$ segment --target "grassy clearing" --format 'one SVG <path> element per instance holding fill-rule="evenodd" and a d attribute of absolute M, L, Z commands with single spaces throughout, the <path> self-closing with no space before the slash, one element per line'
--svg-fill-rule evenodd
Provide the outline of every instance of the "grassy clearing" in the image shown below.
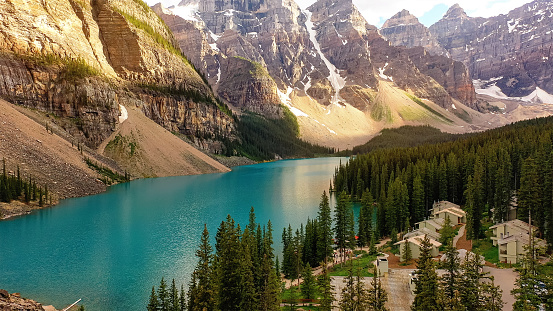
<path fill-rule="evenodd" d="M 485 234 L 485 238 L 473 242 L 473 252 L 477 253 L 484 256 L 485 260 L 492 263 L 497 264 L 499 263 L 499 252 L 497 246 L 493 246 L 493 242 L 490 238 L 492 235 L 492 230 L 488 229 L 493 225 L 491 221 L 487 220 L 482 223 L 482 228 Z"/>
<path fill-rule="evenodd" d="M 376 260 L 377 255 L 370 255 L 363 250 L 362 254 L 356 255 L 359 257 L 353 261 L 355 270 L 358 266 L 361 270 L 361 277 L 371 277 L 374 275 L 370 272 L 374 266 L 372 262 Z M 345 263 L 341 265 L 343 266 L 338 265 L 334 266 L 330 271 L 331 276 L 348 276 L 348 265 L 349 264 Z"/>

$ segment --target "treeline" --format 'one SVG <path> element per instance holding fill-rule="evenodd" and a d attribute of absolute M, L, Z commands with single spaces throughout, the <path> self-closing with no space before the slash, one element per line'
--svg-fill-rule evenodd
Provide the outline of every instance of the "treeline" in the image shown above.
<path fill-rule="evenodd" d="M 239 154 L 255 160 L 273 160 L 277 155 L 283 158 L 292 157 L 313 157 L 317 154 L 330 154 L 334 153 L 334 149 L 311 144 L 299 138 L 299 127 L 295 116 L 288 109 L 284 108 L 284 115 L 282 119 L 270 119 L 254 113 L 246 113 L 241 116 L 237 123 L 237 131 L 240 137 L 240 141 L 234 141 L 234 145 L 230 144 L 230 150 L 237 150 Z"/>
<path fill-rule="evenodd" d="M 255 215 L 252 207 L 249 224 L 242 230 L 229 215 L 220 225 L 215 236 L 215 253 L 209 241 L 209 234 L 205 226 L 197 253 L 198 262 L 192 275 L 187 294 L 185 299 L 182 291 L 178 299 L 170 297 L 176 290 L 169 291 L 152 289 L 148 310 L 230 310 L 280 310 L 280 279 L 277 272 L 273 247 L 272 226 L 270 221 L 263 227 L 255 222 Z"/>
<path fill-rule="evenodd" d="M 377 149 L 388 148 L 409 147 L 413 147 L 426 144 L 446 142 L 468 136 L 468 134 L 453 134 L 442 132 L 440 130 L 425 124 L 424 126 L 403 126 L 398 128 L 388 129 L 383 129 L 378 136 L 374 137 L 368 142 L 360 146 L 356 146 L 351 150 L 346 150 L 340 153 L 340 155 L 348 155 L 366 153 Z"/>
<path fill-rule="evenodd" d="M 5 158 L 2 161 L 2 172 L 0 176 L 0 201 L 3 202 L 9 203 L 13 200 L 19 200 L 26 203 L 30 203 L 32 201 L 38 201 L 39 206 L 43 206 L 47 201 L 52 199 L 47 186 L 43 188 L 41 186 L 37 186 L 36 182 L 30 177 L 26 179 L 21 176 L 20 169 L 18 165 L 16 173 L 12 174 L 7 173 Z"/>
<path fill-rule="evenodd" d="M 529 213 L 550 246 L 553 241 L 553 117 L 549 117 L 520 122 L 448 142 L 407 148 L 380 149 L 354 157 L 337 169 L 333 181 L 335 191 L 345 191 L 358 201 L 364 196 L 374 198 L 377 208 L 377 233 L 381 236 L 388 235 L 393 231 L 403 231 L 406 226 L 424 220 L 434 201 L 447 200 L 464 206 L 467 216 L 467 233 L 469 238 L 476 239 L 483 235 L 481 221 L 486 214 L 496 222 L 504 221 L 515 199 L 518 206 L 517 217 L 527 222 Z"/>

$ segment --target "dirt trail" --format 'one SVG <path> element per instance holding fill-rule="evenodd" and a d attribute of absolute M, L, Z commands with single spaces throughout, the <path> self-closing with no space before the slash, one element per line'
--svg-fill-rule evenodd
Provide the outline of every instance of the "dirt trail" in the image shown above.
<path fill-rule="evenodd" d="M 411 292 L 409 285 L 410 279 L 409 274 L 413 269 L 390 269 L 389 275 L 381 278 L 383 288 L 388 292 L 388 301 L 386 305 L 390 310 L 399 311 L 403 310 L 408 311 L 414 299 L 414 296 Z"/>

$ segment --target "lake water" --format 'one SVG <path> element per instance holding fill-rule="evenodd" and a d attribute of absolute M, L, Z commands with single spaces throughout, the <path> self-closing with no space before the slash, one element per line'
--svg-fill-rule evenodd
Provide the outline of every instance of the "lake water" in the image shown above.
<path fill-rule="evenodd" d="M 106 193 L 88 197 L 65 200 L 55 207 L 35 212 L 30 215 L 0 222 L 0 288 L 13 292 L 20 292 L 23 296 L 62 309 L 81 297 L 88 311 L 129 310 L 145 310 L 152 285 L 158 285 L 162 276 L 169 280 L 175 279 L 178 286 L 187 284 L 196 263 L 195 251 L 205 222 L 212 238 L 221 222 L 229 214 L 243 226 L 248 223 L 248 216 L 251 205 L 255 208 L 258 223 L 265 224 L 270 218 L 274 229 L 275 246 L 280 256 L 282 228 L 291 224 L 293 228 L 316 216 L 322 191 L 328 190 L 330 180 L 339 161 L 346 162 L 345 158 L 321 158 L 317 159 L 289 160 L 238 167 L 228 173 L 139 180 L 110 187 Z"/>

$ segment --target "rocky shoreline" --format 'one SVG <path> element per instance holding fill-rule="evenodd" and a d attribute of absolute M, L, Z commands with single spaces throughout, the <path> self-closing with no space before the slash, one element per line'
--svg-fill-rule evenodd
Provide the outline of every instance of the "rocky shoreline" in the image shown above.
<path fill-rule="evenodd" d="M 9 203 L 0 202 L 0 221 L 19 216 L 30 214 L 32 211 L 51 207 L 57 204 L 59 202 L 52 202 L 52 204 L 45 204 L 41 207 L 37 202 L 26 203 L 18 201 L 13 201 Z"/>
<path fill-rule="evenodd" d="M 15 293 L 9 294 L 6 290 L 0 289 L 0 311 L 13 311 L 17 310 L 34 311 L 58 311 L 52 306 L 45 306 L 35 301 L 30 299 L 22 298 L 19 293 Z"/>

